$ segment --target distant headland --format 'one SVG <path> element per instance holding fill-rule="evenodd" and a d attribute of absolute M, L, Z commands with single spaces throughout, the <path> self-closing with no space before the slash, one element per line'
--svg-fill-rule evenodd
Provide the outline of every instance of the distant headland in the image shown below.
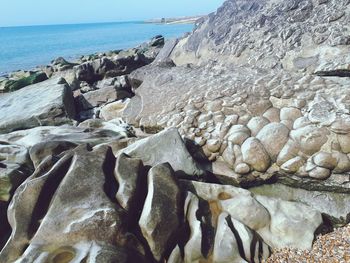
<path fill-rule="evenodd" d="M 197 16 L 189 16 L 185 17 L 169 18 L 162 18 L 152 19 L 144 21 L 145 23 L 164 24 L 191 24 L 195 23 L 199 19 L 204 17 L 204 15 L 201 15 Z"/>

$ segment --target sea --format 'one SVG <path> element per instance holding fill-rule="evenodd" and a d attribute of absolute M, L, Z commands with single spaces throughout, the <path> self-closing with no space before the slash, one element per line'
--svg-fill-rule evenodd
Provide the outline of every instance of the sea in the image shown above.
<path fill-rule="evenodd" d="M 194 25 L 190 24 L 154 24 L 135 21 L 136 22 L 130 22 L 97 23 L 85 24 L 52 25 L 36 26 L 8 27 L 0 27 L 0 76 L 13 71 L 20 70 L 29 70 L 40 65 L 47 65 L 54 59 L 58 57 L 63 57 L 70 61 L 82 55 L 92 54 L 98 52 L 103 52 L 134 47 L 157 35 L 162 35 L 168 39 L 182 36 L 182 35 L 193 30 Z"/>

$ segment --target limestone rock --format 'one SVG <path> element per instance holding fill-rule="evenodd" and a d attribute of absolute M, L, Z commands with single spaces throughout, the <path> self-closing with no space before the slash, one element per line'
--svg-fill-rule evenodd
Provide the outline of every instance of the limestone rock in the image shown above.
<path fill-rule="evenodd" d="M 321 167 L 316 167 L 309 172 L 309 176 L 316 179 L 322 180 L 326 179 L 331 175 L 331 171 L 329 169 Z"/>
<path fill-rule="evenodd" d="M 251 134 L 253 137 L 257 135 L 262 128 L 266 126 L 266 125 L 270 123 L 269 120 L 264 117 L 254 117 L 248 122 L 247 127 L 251 130 Z"/>
<path fill-rule="evenodd" d="M 244 162 L 248 164 L 255 170 L 259 172 L 264 172 L 269 168 L 270 164 L 271 161 L 269 156 L 261 142 L 258 139 L 254 138 L 249 138 L 243 143 L 242 148 L 242 153 Z"/>
<path fill-rule="evenodd" d="M 257 231 L 263 238 L 266 243 L 275 248 L 293 247 L 297 247 L 301 249 L 310 249 L 314 238 L 315 230 L 321 225 L 322 221 L 321 213 L 303 204 L 283 201 L 276 199 L 269 199 L 268 197 L 260 196 L 256 196 L 256 200 L 265 207 L 271 216 L 272 220 L 269 226 Z"/>
<path fill-rule="evenodd" d="M 242 144 L 246 139 L 250 137 L 251 132 L 250 131 L 246 126 L 242 125 L 233 125 L 227 133 L 227 139 L 230 143 L 231 142 L 236 145 L 242 145 Z"/>
<path fill-rule="evenodd" d="M 214 153 L 218 152 L 221 146 L 221 142 L 218 140 L 211 139 L 213 140 L 208 140 L 206 144 L 207 147 L 210 152 Z"/>
<path fill-rule="evenodd" d="M 286 143 L 288 139 L 289 130 L 285 125 L 278 123 L 270 123 L 261 130 L 255 138 L 259 139 L 262 144 L 273 161 L 276 161 L 278 155 Z"/>
<path fill-rule="evenodd" d="M 219 205 L 223 211 L 225 211 L 230 214 L 232 218 L 244 223 L 247 226 L 253 230 L 258 230 L 265 227 L 269 224 L 271 219 L 268 211 L 258 202 L 254 198 L 250 196 L 246 196 L 242 195 L 243 196 L 238 196 L 234 198 L 225 200 L 220 200 Z M 239 207 L 245 207 L 243 209 Z"/>
<path fill-rule="evenodd" d="M 302 157 L 298 156 L 291 159 L 284 163 L 281 167 L 282 170 L 288 173 L 292 173 L 293 174 L 297 172 L 303 166 L 305 161 L 304 161 Z"/>
<path fill-rule="evenodd" d="M 286 108 L 282 108 L 280 112 L 280 119 L 283 120 L 290 120 L 294 122 L 297 119 L 303 116 L 300 110 L 296 108 L 292 108 L 284 107 Z"/>
<path fill-rule="evenodd" d="M 183 65 L 187 63 L 198 64 L 211 60 L 221 61 L 234 63 L 236 67 L 254 67 L 270 69 L 280 69 L 292 71 L 303 70 L 310 72 L 320 71 L 320 75 L 327 76 L 327 72 L 344 66 L 349 62 L 348 49 L 343 47 L 348 39 L 346 33 L 346 22 L 350 20 L 348 15 L 338 16 L 333 22 L 334 13 L 339 13 L 339 9 L 346 9 L 348 4 L 346 0 L 340 3 L 328 1 L 321 6 L 310 1 L 304 2 L 288 2 L 269 0 L 261 1 L 255 0 L 251 2 L 227 0 L 219 9 L 197 24 L 193 32 L 180 41 L 174 49 L 171 56 L 176 65 Z M 251 39 L 256 40 L 255 46 L 251 43 Z M 245 28 L 246 23 L 250 24 L 249 28 Z M 273 17 L 265 15 L 273 13 Z M 289 86 L 285 91 L 291 91 Z M 297 45 L 298 51 L 294 50 Z M 320 21 L 324 22 L 320 26 Z"/>
<path fill-rule="evenodd" d="M 341 151 L 346 154 L 350 153 L 350 136 L 349 134 L 343 135 L 344 134 L 340 134 L 338 136 L 337 135 L 338 141 L 340 145 Z"/>
<path fill-rule="evenodd" d="M 240 163 L 236 165 L 235 170 L 236 173 L 244 175 L 244 174 L 248 174 L 250 172 L 250 168 L 249 165 L 248 165 L 245 163 Z"/>
<path fill-rule="evenodd" d="M 273 108 L 268 109 L 263 115 L 263 117 L 264 117 L 270 121 L 271 122 L 280 122 L 280 110 L 277 108 L 271 107 Z"/>
<path fill-rule="evenodd" d="M 277 158 L 276 164 L 280 166 L 284 165 L 283 164 L 296 157 L 298 157 L 299 151 L 299 146 L 294 140 L 290 139 L 289 139 L 282 149 Z"/>
<path fill-rule="evenodd" d="M 143 235 L 147 241 L 154 258 L 159 261 L 164 257 L 167 250 L 171 245 L 172 239 L 180 225 L 179 218 L 180 207 L 179 206 L 181 197 L 179 188 L 174 177 L 173 171 L 169 164 L 160 164 L 150 169 L 148 176 L 148 192 L 142 212 L 139 222 L 140 227 Z"/>
<path fill-rule="evenodd" d="M 121 151 L 132 157 L 141 159 L 145 165 L 155 166 L 155 165 L 167 162 L 171 165 L 175 172 L 177 174 L 181 175 L 186 174 L 192 176 L 199 176 L 203 174 L 203 171 L 200 170 L 195 162 L 187 150 L 183 141 L 176 128 L 171 128 L 157 134 L 147 138 L 138 141 Z"/>
<path fill-rule="evenodd" d="M 269 246 L 259 239 L 256 233 L 252 231 L 247 227 L 238 221 L 233 219 L 226 213 L 222 213 L 219 217 L 218 222 L 218 227 L 216 232 L 214 249 L 213 252 L 213 262 L 249 262 L 253 260 L 258 262 L 261 258 L 266 259 L 270 256 Z M 259 240 L 252 241 L 257 238 Z M 258 248 L 261 247 L 261 250 Z"/>
<path fill-rule="evenodd" d="M 17 190 L 13 199 L 8 213 L 10 223 L 13 229 L 12 235 L 0 254 L 1 262 L 12 262 L 16 260 L 23 262 L 27 261 L 34 262 L 39 259 L 48 260 L 52 258 L 60 259 L 87 258 L 101 258 L 95 262 L 111 262 L 108 256 L 101 257 L 102 254 L 110 254 L 112 250 L 118 251 L 118 242 L 121 246 L 124 241 L 118 234 L 122 232 L 122 225 L 123 211 L 114 205 L 112 192 L 115 182 L 111 181 L 113 174 L 108 174 L 110 170 L 106 169 L 105 164 L 112 165 L 114 161 L 114 157 L 110 149 L 106 146 L 90 149 L 86 146 L 82 146 L 66 154 L 44 173 L 39 169 L 23 184 Z M 89 255 L 89 250 L 85 247 L 92 247 L 98 244 L 97 255 Z M 134 248 L 134 254 L 129 254 L 137 258 L 139 252 Z M 38 211 L 38 205 L 42 209 Z M 51 185 L 48 190 L 47 185 Z"/>
<path fill-rule="evenodd" d="M 118 182 L 119 186 L 118 191 L 116 197 L 119 203 L 124 209 L 128 211 L 131 209 L 134 200 L 138 200 L 138 195 L 137 190 L 142 191 L 139 189 L 141 177 L 143 172 L 143 166 L 142 161 L 138 159 L 130 158 L 126 154 L 122 154 L 118 157 L 115 169 L 115 177 Z"/>
<path fill-rule="evenodd" d="M 89 92 L 82 95 L 78 97 L 78 99 L 81 110 L 86 110 L 103 105 L 103 104 L 110 103 L 115 101 L 124 99 L 129 98 L 133 95 L 127 91 L 121 90 L 117 90 L 113 87 L 107 87 L 105 88 L 104 88 Z"/>
<path fill-rule="evenodd" d="M 326 215 L 334 220 L 333 223 L 335 225 L 339 224 L 341 225 L 346 224 L 346 217 L 350 212 L 350 208 L 348 204 L 350 202 L 350 198 L 349 194 L 345 193 L 328 192 L 324 191 L 318 191 L 310 189 L 307 190 L 305 189 L 288 186 L 284 184 L 278 183 L 274 183 L 276 184 L 258 186 L 248 189 L 252 192 L 257 195 L 261 195 L 282 200 L 289 201 L 296 203 L 302 203 L 307 205 Z"/>
<path fill-rule="evenodd" d="M 202 239 L 203 241 L 202 227 L 203 223 L 197 218 L 196 214 L 202 212 L 199 209 L 200 202 L 198 198 L 192 193 L 188 192 L 188 195 L 185 202 L 185 212 L 187 212 L 186 216 L 190 229 L 191 234 L 189 239 L 186 244 L 184 249 L 185 255 L 184 262 L 192 262 L 197 260 L 204 259 L 202 252 Z"/>
<path fill-rule="evenodd" d="M 331 170 L 335 168 L 337 165 L 337 159 L 333 157 L 331 153 L 322 152 L 318 152 L 317 154 L 313 156 L 313 160 L 315 164 L 321 167 L 326 168 Z"/>
<path fill-rule="evenodd" d="M 20 129 L 32 128 L 33 127 L 45 125 L 57 125 L 70 122 L 76 115 L 72 92 L 69 86 L 61 79 L 52 79 L 26 87 L 18 91 L 0 96 L 0 133 L 5 133 Z M 21 107 L 21 111 L 17 108 L 20 103 Z"/>
<path fill-rule="evenodd" d="M 120 100 L 115 102 L 110 103 L 106 105 L 101 108 L 100 113 L 101 118 L 107 121 L 117 118 L 123 117 L 122 116 L 123 110 L 125 109 L 130 100 L 128 99 L 124 100 Z"/>
<path fill-rule="evenodd" d="M 311 155 L 319 151 L 323 145 L 327 142 L 328 138 L 329 131 L 328 131 L 324 128 L 317 128 L 319 127 L 313 125 L 309 125 L 299 129 L 291 131 L 290 136 L 293 139 L 300 145 L 300 150 L 306 154 Z"/>
<path fill-rule="evenodd" d="M 74 148 L 77 147 L 77 144 L 67 141 L 45 141 L 47 142 L 43 142 L 36 144 L 32 147 L 30 147 L 30 152 L 29 150 L 30 157 L 33 162 L 35 168 L 37 168 L 44 159 L 49 156 L 52 156 L 61 154 L 61 153 Z"/>
<path fill-rule="evenodd" d="M 229 165 L 232 169 L 234 165 L 236 160 L 234 150 L 234 146 L 232 142 L 229 142 L 228 145 L 224 151 L 222 155 L 223 158 L 228 165 Z"/>
<path fill-rule="evenodd" d="M 343 153 L 337 152 L 335 152 L 331 155 L 337 160 L 337 164 L 336 166 L 332 172 L 335 173 L 342 173 L 350 171 L 350 161 L 347 155 Z"/>
<path fill-rule="evenodd" d="M 27 148 L 33 147 L 36 144 L 54 141 L 66 141 L 77 144 L 84 144 L 88 143 L 93 146 L 98 144 L 120 139 L 128 137 L 129 131 L 121 126 L 114 124 L 109 128 L 112 130 L 104 129 L 100 129 L 92 126 L 88 128 L 86 127 L 58 126 L 60 127 L 52 126 L 48 126 L 38 127 L 26 130 L 17 131 L 7 134 L 0 134 L 0 140 L 12 144 L 21 145 Z"/>

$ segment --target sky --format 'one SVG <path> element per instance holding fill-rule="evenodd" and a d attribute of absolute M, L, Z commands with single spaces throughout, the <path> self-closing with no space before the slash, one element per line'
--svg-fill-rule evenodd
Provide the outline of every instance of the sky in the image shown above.
<path fill-rule="evenodd" d="M 0 27 L 9 26 L 34 25 L 61 24 L 107 22 L 140 20 L 167 17 L 174 17 L 207 14 L 216 10 L 225 0 L 0 0 L 0 8 L 1 12 L 0 21 Z"/>

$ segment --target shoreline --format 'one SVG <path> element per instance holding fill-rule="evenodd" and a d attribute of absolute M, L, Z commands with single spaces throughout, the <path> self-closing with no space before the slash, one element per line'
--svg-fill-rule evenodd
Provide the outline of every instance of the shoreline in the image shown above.
<path fill-rule="evenodd" d="M 28 60 L 25 61 L 17 56 L 11 61 L 5 58 L 4 59 L 3 63 L 0 63 L 0 77 L 5 77 L 14 72 L 23 70 L 27 71 L 34 70 L 39 66 L 44 66 L 48 64 L 57 57 L 62 56 L 70 60 L 77 60 L 81 56 L 98 53 L 102 53 L 114 50 L 123 49 L 128 49 L 137 46 L 146 41 L 153 36 L 153 32 L 157 31 L 157 34 L 165 35 L 168 39 L 180 36 L 193 30 L 191 25 L 178 25 L 174 24 L 170 28 L 164 25 L 160 28 L 154 24 L 145 23 L 142 21 L 136 21 L 132 22 L 125 22 L 125 25 L 118 26 L 122 23 L 111 23 L 116 25 L 111 27 L 122 30 L 123 33 L 127 27 L 133 30 L 140 28 L 145 30 L 141 34 L 137 31 L 132 31 L 127 35 L 127 39 L 122 39 L 116 32 L 112 42 L 111 37 L 108 36 L 108 32 L 103 34 L 109 37 L 106 43 L 95 42 L 93 37 L 87 39 L 92 43 L 89 48 L 83 45 L 75 44 L 64 52 L 58 51 L 56 47 L 49 51 L 39 55 L 32 41 L 28 45 L 28 49 L 34 49 L 33 55 L 28 56 Z M 67 41 L 64 40 L 60 41 L 61 45 L 65 46 Z M 108 23 L 100 23 L 98 28 L 105 28 L 103 25 Z M 36 28 L 34 33 L 41 32 L 40 26 L 37 30 Z M 15 54 L 15 50 L 10 48 L 11 53 Z M 92 31 L 95 29 L 87 27 L 87 29 Z M 0 51 L 0 60 L 2 60 L 2 54 Z M 44 26 L 49 28 L 52 26 L 50 25 Z M 17 33 L 16 29 L 13 29 L 15 33 Z M 136 35 L 138 37 L 133 37 L 132 35 Z M 69 26 L 76 26 L 74 25 L 66 25 Z"/>

